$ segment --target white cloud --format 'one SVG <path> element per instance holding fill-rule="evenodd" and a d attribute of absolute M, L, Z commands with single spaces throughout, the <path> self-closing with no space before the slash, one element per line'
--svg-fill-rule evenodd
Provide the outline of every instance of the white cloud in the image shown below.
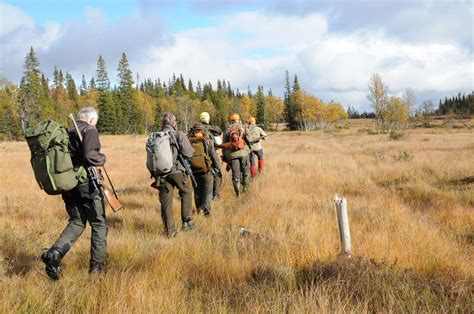
<path fill-rule="evenodd" d="M 422 43 L 403 42 L 389 38 L 381 31 L 356 31 L 346 34 L 333 34 L 328 31 L 326 20 L 321 15 L 309 15 L 305 17 L 287 17 L 264 15 L 260 13 L 250 12 L 232 15 L 227 17 L 214 27 L 184 31 L 175 34 L 175 44 L 150 49 L 149 59 L 139 66 L 139 71 L 149 77 L 169 77 L 174 73 L 181 73 L 196 80 L 215 82 L 216 78 L 226 78 L 235 86 L 245 90 L 248 84 L 255 90 L 257 83 L 282 93 L 284 73 L 285 70 L 298 74 L 302 87 L 327 101 L 332 99 L 353 105 L 366 104 L 367 85 L 370 75 L 375 72 L 380 73 L 395 95 L 408 87 L 423 93 L 431 91 L 442 92 L 448 94 L 459 91 L 469 91 L 473 89 L 473 62 L 469 51 L 461 47 L 450 44 Z M 250 55 L 249 50 L 267 48 L 277 53 L 265 57 Z M 237 29 L 241 33 L 235 35 Z"/>
<path fill-rule="evenodd" d="M 165 78 L 169 77 L 174 73 L 180 73 L 195 80 L 214 83 L 217 78 L 224 78 L 230 81 L 233 87 L 246 90 L 249 84 L 253 90 L 259 84 L 264 84 L 265 87 L 280 90 L 283 85 L 283 77 L 285 68 L 294 68 L 298 66 L 294 54 L 312 42 L 320 40 L 327 30 L 326 20 L 320 15 L 310 15 L 304 18 L 274 17 L 255 12 L 246 12 L 224 17 L 216 26 L 183 31 L 173 35 L 175 40 L 172 45 L 153 47 L 149 50 L 148 58 L 137 68 L 143 77 L 158 77 Z"/>
<path fill-rule="evenodd" d="M 416 41 L 397 38 L 380 28 L 365 28 L 333 32 L 329 24 L 330 16 L 314 13 L 299 16 L 283 15 L 263 11 L 241 12 L 222 16 L 211 26 L 169 33 L 156 15 L 151 14 L 141 15 L 135 11 L 116 21 L 108 21 L 102 12 L 94 8 L 86 8 L 84 20 L 71 21 L 62 25 L 54 24 L 39 25 L 33 20 L 14 7 L 2 4 L 1 10 L 12 17 L 0 31 L 0 42 L 2 46 L 2 69 L 5 65 L 8 71 L 20 74 L 24 57 L 30 45 L 41 51 L 40 60 L 49 69 L 43 69 L 47 74 L 55 64 L 79 77 L 84 72 L 88 78 L 94 74 L 97 57 L 101 53 L 105 57 L 111 79 L 115 74 L 116 63 L 122 52 L 127 52 L 132 71 L 140 73 L 140 77 L 167 80 L 174 73 L 198 81 L 215 83 L 218 78 L 229 80 L 234 88 L 246 90 L 248 84 L 254 91 L 258 84 L 263 84 L 266 90 L 271 89 L 282 96 L 285 70 L 298 75 L 302 88 L 327 101 L 332 99 L 347 105 L 359 105 L 365 109 L 368 79 L 373 72 L 379 72 L 394 94 L 399 94 L 408 87 L 424 96 L 443 94 L 448 96 L 459 91 L 469 91 L 474 90 L 472 49 L 467 48 L 462 43 L 450 42 L 441 37 L 439 42 L 434 41 L 434 32 L 430 33 L 430 41 Z"/>
<path fill-rule="evenodd" d="M 20 10 L 13 6 L 5 3 L 0 3 L 0 36 L 3 36 L 12 32 L 20 28 L 30 28 L 34 27 L 35 23 L 33 19 L 25 14 Z"/>
<path fill-rule="evenodd" d="M 1 46 L 0 68 L 3 75 L 8 75 L 15 71 L 22 74 L 22 65 L 30 46 L 32 46 L 37 50 L 47 50 L 56 41 L 61 37 L 61 30 L 59 24 L 52 22 L 47 23 L 43 25 L 39 25 L 30 17 L 25 14 L 15 7 L 4 3 L 0 3 L 1 24 L 0 33 L 0 48 Z"/>

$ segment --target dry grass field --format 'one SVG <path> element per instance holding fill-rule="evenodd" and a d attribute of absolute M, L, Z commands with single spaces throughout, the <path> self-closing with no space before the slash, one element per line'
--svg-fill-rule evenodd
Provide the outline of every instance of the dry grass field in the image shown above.
<path fill-rule="evenodd" d="M 253 181 L 251 190 L 239 201 L 233 196 L 229 172 L 224 175 L 223 200 L 215 203 L 211 218 L 196 217 L 197 229 L 183 233 L 170 240 L 163 236 L 157 191 L 148 186 L 151 182 L 145 165 L 144 136 L 102 136 L 103 151 L 108 157 L 108 170 L 127 208 L 119 213 L 108 212 L 109 228 L 108 273 L 92 277 L 87 273 L 89 253 L 89 228 L 63 261 L 63 276 L 59 282 L 50 281 L 39 258 L 42 249 L 52 244 L 67 222 L 67 216 L 60 197 L 49 197 L 37 187 L 29 162 L 29 152 L 25 142 L 0 142 L 0 312 L 102 312 L 112 313 L 135 312 L 374 312 L 474 312 L 474 132 L 467 129 L 408 129 L 402 139 L 393 142 L 387 135 L 369 135 L 353 128 L 331 133 L 285 133 L 271 137 L 264 143 L 267 165 L 266 173 Z M 335 192 L 347 197 L 352 238 L 353 258 L 339 258 L 340 247 L 333 202 Z M 244 236 L 238 233 L 242 226 L 255 232 Z M 179 220 L 178 202 L 175 198 L 175 219 Z"/>

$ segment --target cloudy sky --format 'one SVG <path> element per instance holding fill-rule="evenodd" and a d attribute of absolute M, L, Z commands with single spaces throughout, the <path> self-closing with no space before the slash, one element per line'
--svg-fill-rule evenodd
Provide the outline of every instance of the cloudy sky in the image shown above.
<path fill-rule="evenodd" d="M 282 96 L 285 70 L 298 75 L 302 88 L 326 101 L 335 100 L 362 110 L 369 109 L 366 98 L 368 81 L 372 73 L 379 72 L 393 95 L 401 95 L 406 88 L 414 89 L 419 103 L 430 98 L 436 105 L 440 98 L 474 90 L 474 43 L 473 1 L 437 0 L 423 1 L 361 0 L 329 1 L 270 1 L 230 0 L 173 1 L 169 0 L 103 0 L 99 1 L 79 0 L 28 0 L 6 1 L 0 0 L 0 74 L 17 83 L 23 74 L 23 62 L 29 47 L 33 46 L 39 57 L 42 71 L 51 78 L 54 66 L 71 73 L 79 85 L 83 73 L 88 80 L 94 75 L 99 54 L 104 56 L 111 81 L 115 79 L 118 60 L 122 52 L 127 53 L 132 71 L 144 78 L 167 80 L 174 73 L 196 81 L 215 83 L 218 78 L 229 80 L 234 88 L 256 90 L 258 83 Z"/>

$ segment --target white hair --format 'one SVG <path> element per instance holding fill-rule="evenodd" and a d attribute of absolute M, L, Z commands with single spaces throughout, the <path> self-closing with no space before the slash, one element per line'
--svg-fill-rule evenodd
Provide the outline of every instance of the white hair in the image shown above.
<path fill-rule="evenodd" d="M 95 118 L 97 121 L 98 117 L 98 113 L 97 110 L 93 107 L 83 107 L 78 113 L 78 119 L 87 121 Z"/>

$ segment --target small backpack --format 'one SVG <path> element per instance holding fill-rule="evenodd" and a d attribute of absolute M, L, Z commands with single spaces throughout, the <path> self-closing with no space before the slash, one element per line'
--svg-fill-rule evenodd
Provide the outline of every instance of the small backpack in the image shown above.
<path fill-rule="evenodd" d="M 251 143 L 256 143 L 260 141 L 261 137 L 260 133 L 257 128 L 258 127 L 252 126 L 247 126 L 246 129 L 246 136 L 247 140 Z"/>
<path fill-rule="evenodd" d="M 241 128 L 238 124 L 237 126 L 230 126 L 227 131 L 229 140 L 230 142 L 231 150 L 233 151 L 237 151 L 243 149 L 245 146 L 245 142 L 241 135 Z"/>
<path fill-rule="evenodd" d="M 147 159 L 147 167 L 153 177 L 163 176 L 171 172 L 173 165 L 173 159 L 171 145 L 171 138 L 170 131 L 162 131 L 158 132 L 154 132 L 150 135 L 146 145 Z"/>
<path fill-rule="evenodd" d="M 193 173 L 207 173 L 211 170 L 212 166 L 212 162 L 210 157 L 208 153 L 208 149 L 206 141 L 206 138 L 202 137 L 190 137 L 189 139 L 194 150 L 193 156 L 191 157 L 190 162 Z"/>
<path fill-rule="evenodd" d="M 87 171 L 82 167 L 75 169 L 74 168 L 68 146 L 70 141 L 68 133 L 65 127 L 57 122 L 51 120 L 47 120 L 39 123 L 26 131 L 25 135 L 31 154 L 31 163 L 37 183 L 48 195 L 57 195 L 71 190 L 79 184 L 87 180 Z"/>

